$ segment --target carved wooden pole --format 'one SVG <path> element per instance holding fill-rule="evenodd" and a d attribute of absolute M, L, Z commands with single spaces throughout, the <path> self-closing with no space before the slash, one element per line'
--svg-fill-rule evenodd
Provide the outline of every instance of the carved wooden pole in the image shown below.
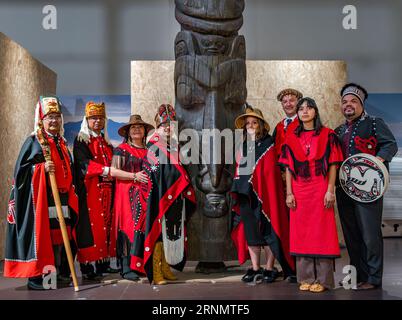
<path fill-rule="evenodd" d="M 180 129 L 191 128 L 197 130 L 200 136 L 203 129 L 234 129 L 234 120 L 242 111 L 246 100 L 247 92 L 246 87 L 245 38 L 237 33 L 243 23 L 244 0 L 176 0 L 176 19 L 181 25 L 181 30 L 177 35 L 175 41 L 175 84 L 176 108 Z M 198 212 L 196 219 L 200 220 L 195 227 L 199 241 L 197 258 L 200 261 L 196 270 L 201 272 L 222 271 L 225 267 L 223 263 L 224 255 L 230 245 L 228 225 L 228 214 L 229 207 L 226 193 L 231 188 L 233 167 L 225 158 L 225 142 L 219 147 L 216 141 L 209 145 L 209 154 L 220 154 L 222 161 L 208 163 L 206 154 L 201 154 L 202 163 L 198 165 L 191 165 L 187 168 L 195 180 L 197 188 Z"/>

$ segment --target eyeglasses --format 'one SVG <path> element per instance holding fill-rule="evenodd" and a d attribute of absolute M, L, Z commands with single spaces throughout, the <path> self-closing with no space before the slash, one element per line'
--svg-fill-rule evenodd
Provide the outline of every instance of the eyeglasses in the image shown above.
<path fill-rule="evenodd" d="M 53 116 L 47 116 L 42 120 L 47 121 L 57 121 L 61 120 L 61 115 L 55 115 Z"/>
<path fill-rule="evenodd" d="M 104 121 L 105 119 L 106 118 L 102 117 L 92 116 L 94 117 L 89 117 L 88 120 L 97 121 Z"/>

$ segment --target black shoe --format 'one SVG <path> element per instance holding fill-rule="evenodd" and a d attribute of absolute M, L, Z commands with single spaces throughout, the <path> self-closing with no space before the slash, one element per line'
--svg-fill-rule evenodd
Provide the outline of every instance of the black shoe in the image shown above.
<path fill-rule="evenodd" d="M 262 269 L 260 269 L 256 271 L 251 268 L 249 269 L 248 269 L 246 273 L 241 279 L 242 281 L 247 283 L 255 281 L 256 277 L 261 276 L 262 278 Z"/>
<path fill-rule="evenodd" d="M 128 280 L 133 281 L 137 281 L 141 278 L 137 275 L 137 273 L 133 271 L 129 271 L 131 272 L 128 272 L 122 275 L 122 278 Z"/>
<path fill-rule="evenodd" d="M 69 275 L 65 275 L 59 274 L 57 276 L 57 282 L 63 283 L 67 283 L 67 284 L 71 282 L 71 277 Z"/>
<path fill-rule="evenodd" d="M 297 283 L 297 277 L 294 275 L 289 276 L 287 277 L 287 281 L 290 283 Z"/>
<path fill-rule="evenodd" d="M 33 290 L 46 290 L 43 286 L 43 280 L 41 276 L 40 277 L 36 277 L 28 278 L 28 282 L 27 285 L 28 289 Z"/>
<path fill-rule="evenodd" d="M 82 278 L 86 280 L 95 280 L 97 279 L 99 275 L 96 272 L 95 274 L 94 268 L 92 264 L 88 263 L 89 264 L 80 264 L 81 274 L 82 272 Z"/>
<path fill-rule="evenodd" d="M 266 283 L 271 283 L 275 281 L 279 276 L 279 272 L 277 268 L 276 269 L 275 267 L 271 270 L 264 269 L 263 272 L 263 282 Z"/>
<path fill-rule="evenodd" d="M 111 274 L 118 273 L 121 271 L 118 269 L 113 268 L 109 266 L 108 267 L 103 269 L 103 273 L 107 273 Z"/>
<path fill-rule="evenodd" d="M 104 262 L 96 262 L 95 264 L 96 270 L 96 274 L 100 275 L 101 276 L 105 273 L 109 274 L 112 273 L 119 273 L 120 271 L 120 269 L 115 269 L 110 267 L 110 262 L 108 261 Z"/>
<path fill-rule="evenodd" d="M 101 273 L 100 275 L 94 272 L 95 271 L 89 271 L 91 272 L 83 273 L 82 274 L 83 279 L 88 280 L 96 280 L 103 275 Z"/>

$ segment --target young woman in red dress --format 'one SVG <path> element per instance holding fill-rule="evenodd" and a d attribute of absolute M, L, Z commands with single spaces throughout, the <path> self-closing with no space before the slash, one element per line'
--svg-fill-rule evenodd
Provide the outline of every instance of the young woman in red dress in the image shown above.
<path fill-rule="evenodd" d="M 279 162 L 286 167 L 286 176 L 287 192 L 286 203 L 290 210 L 290 252 L 296 259 L 297 280 L 300 284 L 299 289 L 303 291 L 321 292 L 334 287 L 334 258 L 340 257 L 340 252 L 336 226 L 334 208 L 335 196 L 334 192 L 337 166 L 342 162 L 343 158 L 340 145 L 334 131 L 322 125 L 316 103 L 313 99 L 306 97 L 298 101 L 297 112 L 300 124 L 294 131 L 289 133 L 282 148 L 282 152 Z"/>

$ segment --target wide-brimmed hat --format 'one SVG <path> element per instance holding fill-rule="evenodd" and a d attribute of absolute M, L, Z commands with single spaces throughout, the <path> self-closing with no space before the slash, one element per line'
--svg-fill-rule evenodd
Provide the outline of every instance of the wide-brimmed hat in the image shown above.
<path fill-rule="evenodd" d="M 250 106 L 247 106 L 244 114 L 241 115 L 237 117 L 235 121 L 235 125 L 236 129 L 243 129 L 245 124 L 245 121 L 247 117 L 254 117 L 259 119 L 263 121 L 265 129 L 269 132 L 270 128 L 270 127 L 266 120 L 265 120 L 261 110 L 257 108 L 254 108 Z"/>
<path fill-rule="evenodd" d="M 125 138 L 126 138 L 127 134 L 127 132 L 132 125 L 142 125 L 146 128 L 145 129 L 147 132 L 155 128 L 154 127 L 154 126 L 143 121 L 140 115 L 136 114 L 130 116 L 129 122 L 125 125 L 119 128 L 118 133 L 121 136 Z"/>

